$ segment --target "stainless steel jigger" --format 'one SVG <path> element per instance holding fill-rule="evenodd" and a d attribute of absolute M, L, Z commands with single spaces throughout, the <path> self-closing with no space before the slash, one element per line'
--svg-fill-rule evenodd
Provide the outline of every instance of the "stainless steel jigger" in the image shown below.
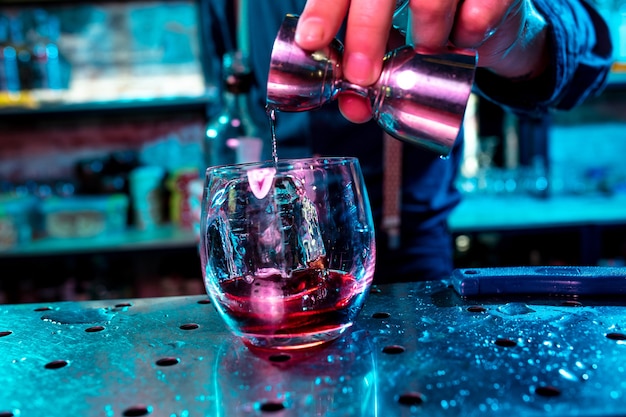
<path fill-rule="evenodd" d="M 298 16 L 289 14 L 285 18 L 275 40 L 272 52 L 267 87 L 267 106 L 279 111 L 298 112 L 319 108 L 342 93 L 356 94 L 371 99 L 373 117 L 384 130 L 395 138 L 430 149 L 444 156 L 448 155 L 459 133 L 474 79 L 477 57 L 475 51 L 452 49 L 436 55 L 418 55 L 411 46 L 407 45 L 389 52 L 384 57 L 382 74 L 375 84 L 365 87 L 350 83 L 344 79 L 341 65 L 343 54 L 343 45 L 335 38 L 325 50 L 307 51 L 296 46 L 294 39 Z"/>

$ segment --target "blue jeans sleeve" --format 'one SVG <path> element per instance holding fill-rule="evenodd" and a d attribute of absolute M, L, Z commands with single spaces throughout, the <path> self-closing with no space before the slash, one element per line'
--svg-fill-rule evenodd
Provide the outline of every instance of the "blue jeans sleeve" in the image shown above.
<path fill-rule="evenodd" d="M 534 116 L 541 116 L 553 109 L 566 110 L 573 108 L 587 98 L 598 94 L 605 86 L 612 62 L 612 47 L 610 34 L 605 21 L 592 6 L 584 0 L 532 0 L 536 8 L 545 18 L 548 23 L 549 37 L 551 44 L 551 62 L 545 74 L 537 79 L 521 82 L 512 82 L 496 75 L 485 69 L 479 68 L 476 75 L 475 88 L 477 93 L 495 102 L 513 113 Z"/>

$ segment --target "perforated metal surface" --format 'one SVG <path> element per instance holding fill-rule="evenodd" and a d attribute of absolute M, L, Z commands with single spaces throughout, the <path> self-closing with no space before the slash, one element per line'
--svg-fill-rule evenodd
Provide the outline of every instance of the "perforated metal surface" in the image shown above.
<path fill-rule="evenodd" d="M 452 416 L 623 415 L 626 390 L 626 308 L 617 301 L 598 303 L 561 299 L 541 300 L 465 301 L 441 283 L 386 285 L 372 291 L 354 329 L 326 348 L 299 356 L 292 354 L 254 354 L 228 332 L 211 304 L 203 304 L 204 296 L 32 305 L 0 306 L 0 416 L 295 416 L 374 416 L 447 415 Z"/>

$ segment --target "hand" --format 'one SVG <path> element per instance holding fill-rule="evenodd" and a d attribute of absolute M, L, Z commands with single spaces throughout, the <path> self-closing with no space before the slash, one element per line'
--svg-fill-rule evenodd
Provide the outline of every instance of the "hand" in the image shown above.
<path fill-rule="evenodd" d="M 546 39 L 546 21 L 535 9 L 531 0 L 410 0 L 411 18 L 411 34 L 416 50 L 422 53 L 434 53 L 451 44 L 456 47 L 476 49 L 478 53 L 478 65 L 486 68 L 501 76 L 516 80 L 535 77 L 544 70 L 548 60 L 548 49 Z M 304 49 L 316 50 L 328 45 L 335 36 L 347 15 L 347 20 L 343 69 L 344 75 L 350 82 L 365 86 L 374 83 L 380 75 L 382 67 L 382 59 L 386 51 L 396 0 L 308 0 L 301 14 L 296 32 L 296 42 Z M 340 109 L 346 118 L 354 122 L 364 122 L 371 118 L 371 107 L 366 99 L 352 95 L 341 95 L 339 99 Z"/>

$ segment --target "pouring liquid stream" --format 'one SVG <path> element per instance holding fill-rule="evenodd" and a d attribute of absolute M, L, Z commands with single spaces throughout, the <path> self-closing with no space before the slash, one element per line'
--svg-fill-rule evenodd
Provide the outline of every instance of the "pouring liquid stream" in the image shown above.
<path fill-rule="evenodd" d="M 277 111 L 275 107 L 268 105 L 266 107 L 266 113 L 268 117 L 270 126 L 271 137 L 272 145 L 272 157 L 275 167 L 277 166 L 278 162 L 277 146 L 276 133 L 276 115 Z"/>

